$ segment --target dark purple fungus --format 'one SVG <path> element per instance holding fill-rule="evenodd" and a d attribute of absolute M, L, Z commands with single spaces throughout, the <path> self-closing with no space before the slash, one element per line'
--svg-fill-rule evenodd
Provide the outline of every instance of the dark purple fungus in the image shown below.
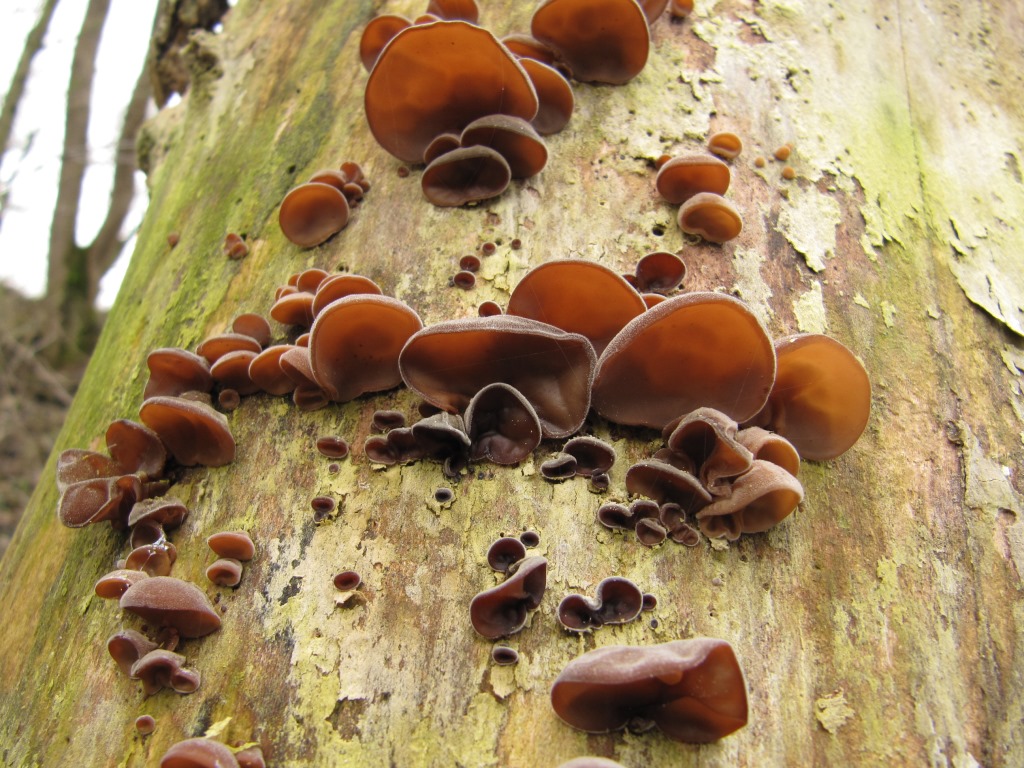
<path fill-rule="evenodd" d="M 434 497 L 435 501 L 441 504 L 446 504 L 450 502 L 454 499 L 454 492 L 449 487 L 441 487 L 435 490 Z"/>
<path fill-rule="evenodd" d="M 589 481 L 589 489 L 595 493 L 602 493 L 607 491 L 610 486 L 610 476 L 606 473 L 595 473 L 590 476 Z"/>
<path fill-rule="evenodd" d="M 663 542 L 667 536 L 667 532 L 658 520 L 649 518 L 644 518 L 637 521 L 635 531 L 637 538 L 643 546 L 653 547 Z"/>
<path fill-rule="evenodd" d="M 395 410 L 376 410 L 373 415 L 371 425 L 373 430 L 379 432 L 386 432 L 390 430 L 406 426 L 406 417 L 402 412 Z"/>
<path fill-rule="evenodd" d="M 492 648 L 491 658 L 494 663 L 501 666 L 507 666 L 516 664 L 519 660 L 519 655 L 516 650 L 506 646 L 497 645 Z"/>
<path fill-rule="evenodd" d="M 526 547 L 519 539 L 508 537 L 501 537 L 490 546 L 487 553 L 487 562 L 492 569 L 505 574 L 513 564 L 526 557 Z"/>
<path fill-rule="evenodd" d="M 673 740 L 694 743 L 708 743 L 729 735 L 746 724 L 748 715 L 746 684 L 732 647 L 726 641 L 710 638 L 693 638 L 644 647 L 608 646 L 588 652 L 570 662 L 552 685 L 551 698 L 555 713 L 570 726 L 591 733 L 605 733 L 641 724 L 652 724 Z"/>
<path fill-rule="evenodd" d="M 120 669 L 126 676 L 130 676 L 132 666 L 140 659 L 157 648 L 157 644 L 151 641 L 138 631 L 129 629 L 123 629 L 110 637 L 107 642 L 108 651 Z"/>
<path fill-rule="evenodd" d="M 514 465 L 526 459 L 541 442 L 541 425 L 535 410 L 522 394 L 509 384 L 495 383 L 483 387 L 471 400 L 465 414 L 465 421 L 471 444 L 469 457 L 474 461 L 486 459 L 501 465 Z"/>
<path fill-rule="evenodd" d="M 151 625 L 162 628 L 167 627 L 174 629 L 184 638 L 200 637 L 219 629 L 221 622 L 205 594 L 193 584 L 172 577 L 156 576 L 132 584 L 120 599 L 120 608 L 134 613 Z"/>
<path fill-rule="evenodd" d="M 154 649 L 134 663 L 130 671 L 130 678 L 142 680 L 144 696 L 150 696 L 165 688 L 171 688 L 178 693 L 187 694 L 195 692 L 200 685 L 200 678 L 197 672 L 184 667 L 186 659 L 182 655 L 162 649 Z"/>
<path fill-rule="evenodd" d="M 642 611 L 650 611 L 656 609 L 658 602 L 657 597 L 651 593 L 644 593 L 642 599 Z"/>
<path fill-rule="evenodd" d="M 659 504 L 670 502 L 678 504 L 683 510 L 691 514 L 698 511 L 711 502 L 711 496 L 701 485 L 698 479 L 691 474 L 662 461 L 649 460 L 639 462 L 630 467 L 626 474 L 626 488 L 630 493 L 645 496 L 654 500 Z"/>
<path fill-rule="evenodd" d="M 319 453 L 324 456 L 329 458 L 344 459 L 348 454 L 350 449 L 348 443 L 342 438 L 338 436 L 324 436 L 317 439 L 316 443 L 316 447 Z"/>
<path fill-rule="evenodd" d="M 545 591 L 546 583 L 547 560 L 542 557 L 534 556 L 525 558 L 511 568 L 507 579 L 502 583 L 475 596 L 470 604 L 470 616 L 474 629 L 485 638 L 496 639 L 513 634 L 521 630 L 525 624 L 528 612 L 538 607 Z"/>
<path fill-rule="evenodd" d="M 316 496 L 311 501 L 311 506 L 314 512 L 314 522 L 322 522 L 334 513 L 336 509 L 336 503 L 334 499 L 328 496 Z"/>
<path fill-rule="evenodd" d="M 602 580 L 596 590 L 597 614 L 602 624 L 623 624 L 634 620 L 640 613 L 643 607 L 643 592 L 631 581 L 623 577 L 610 577 Z"/>
<path fill-rule="evenodd" d="M 476 282 L 476 279 L 472 271 L 461 270 L 452 277 L 454 286 L 464 290 L 468 290 L 474 287 Z"/>
<path fill-rule="evenodd" d="M 540 471 L 545 480 L 556 482 L 567 480 L 575 476 L 577 469 L 577 459 L 568 453 L 559 453 L 553 458 L 542 463 L 540 467 Z"/>
<path fill-rule="evenodd" d="M 601 506 L 597 512 L 597 518 L 600 523 L 606 527 L 615 530 L 633 530 L 635 527 L 635 521 L 632 517 L 628 508 L 620 503 L 610 502 Z"/>
<path fill-rule="evenodd" d="M 527 530 L 520 534 L 519 539 L 527 548 L 533 548 L 538 546 L 540 542 L 540 534 L 531 530 Z"/>
<path fill-rule="evenodd" d="M 591 477 L 596 474 L 607 474 L 615 462 L 615 453 L 612 447 L 600 439 L 590 436 L 580 436 L 569 439 L 561 451 L 576 458 L 576 474 L 585 477 Z"/>
<path fill-rule="evenodd" d="M 465 455 L 470 447 L 470 440 L 463 417 L 457 414 L 451 414 L 442 412 L 416 422 L 411 429 L 411 434 L 425 457 L 443 462 L 451 457 Z M 393 430 L 388 436 L 392 435 L 398 430 Z"/>
<path fill-rule="evenodd" d="M 460 271 L 477 272 L 481 266 L 481 262 L 479 257 L 473 254 L 464 255 L 460 260 L 459 265 Z"/>
<path fill-rule="evenodd" d="M 584 632 L 601 626 L 598 610 L 599 606 L 597 601 L 578 594 L 570 594 L 561 601 L 557 609 L 557 616 L 559 621 L 565 629 L 576 632 Z"/>
<path fill-rule="evenodd" d="M 351 591 L 356 589 L 361 585 L 362 581 L 360 576 L 355 570 L 348 570 L 336 574 L 333 578 L 333 585 L 340 591 Z"/>

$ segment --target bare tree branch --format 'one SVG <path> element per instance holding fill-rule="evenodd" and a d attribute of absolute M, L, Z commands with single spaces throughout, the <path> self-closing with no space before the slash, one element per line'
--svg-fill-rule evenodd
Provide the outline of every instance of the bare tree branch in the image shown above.
<path fill-rule="evenodd" d="M 5 152 L 8 146 L 14 123 L 28 77 L 32 60 L 41 48 L 58 0 L 46 0 L 40 12 L 38 20 L 26 39 L 21 55 L 6 95 L 0 108 L 0 157 Z M 0 199 L 0 224 L 2 224 L 4 201 Z"/>
<path fill-rule="evenodd" d="M 101 228 L 88 248 L 87 259 L 87 270 L 90 303 L 95 299 L 100 280 L 117 258 L 124 243 L 121 230 L 135 195 L 135 172 L 137 165 L 135 141 L 144 118 L 151 91 L 150 71 L 147 65 L 139 75 L 126 111 L 115 153 L 116 157 L 115 171 L 108 210 Z"/>

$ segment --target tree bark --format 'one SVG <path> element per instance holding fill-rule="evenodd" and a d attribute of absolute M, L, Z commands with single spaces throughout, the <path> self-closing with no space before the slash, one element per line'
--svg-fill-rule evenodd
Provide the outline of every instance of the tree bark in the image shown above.
<path fill-rule="evenodd" d="M 568 129 L 550 139 L 547 169 L 482 205 L 454 210 L 433 209 L 371 137 L 360 105 L 366 75 L 356 53 L 362 26 L 375 12 L 421 13 L 422 3 L 295 0 L 285 6 L 242 0 L 226 18 L 224 35 L 194 35 L 189 49 L 192 83 L 182 106 L 162 113 L 145 136 L 152 197 L 132 265 L 56 448 L 100 447 L 107 423 L 138 412 L 150 348 L 195 345 L 247 311 L 266 311 L 288 274 L 311 266 L 365 274 L 432 322 L 473 315 L 484 299 L 501 302 L 530 266 L 573 255 L 627 272 L 646 251 L 680 249 L 689 266 L 686 290 L 726 290 L 746 300 L 776 337 L 802 330 L 827 332 L 861 355 L 873 383 L 872 419 L 857 445 L 834 462 L 803 462 L 804 503 L 775 529 L 723 546 L 645 548 L 601 528 L 593 517 L 600 502 L 624 498 L 624 469 L 659 446 L 658 435 L 589 418 L 586 430 L 613 442 L 618 457 L 609 494 L 594 496 L 579 480 L 551 486 L 536 468 L 561 442 L 549 441 L 520 467 L 473 466 L 448 508 L 434 502 L 434 490 L 448 483 L 435 463 L 375 470 L 360 450 L 374 409 L 396 408 L 413 415 L 417 400 L 406 388 L 309 413 L 282 399 L 254 395 L 229 417 L 239 452 L 227 468 L 182 470 L 172 490 L 193 512 L 172 538 L 180 553 L 173 573 L 205 587 L 206 535 L 244 528 L 259 547 L 237 590 L 207 589 L 223 612 L 223 629 L 183 650 L 204 679 L 196 694 L 144 696 L 109 659 L 103 640 L 122 626 L 138 626 L 90 588 L 127 550 L 124 536 L 101 526 L 71 531 L 56 522 L 53 459 L 0 567 L 0 754 L 5 764 L 154 765 L 170 744 L 212 728 L 222 741 L 260 743 L 270 765 L 551 766 L 583 753 L 610 756 L 625 765 L 1018 765 L 1024 760 L 1021 577 L 1024 555 L 1018 475 L 1024 469 L 1020 257 L 1024 253 L 1020 6 L 923 0 L 921 4 L 725 3 L 682 22 L 657 21 L 645 71 L 626 87 L 575 86 L 577 107 Z M 750 725 L 711 746 L 685 745 L 652 733 L 587 735 L 561 723 L 549 707 L 549 686 L 567 662 L 587 649 L 614 644 L 648 645 L 695 635 L 731 641 L 745 671 L 750 698 Z M 653 190 L 654 162 L 660 154 L 699 150 L 714 130 L 732 130 L 745 140 L 728 196 L 744 215 L 744 233 L 723 247 L 687 241 Z M 548 593 L 526 629 L 508 640 L 522 658 L 515 667 L 497 667 L 468 621 L 469 599 L 496 582 L 483 557 L 492 539 L 536 529 L 549 564 Z M 312 251 L 288 244 L 276 223 L 277 206 L 289 187 L 345 159 L 360 162 L 374 185 L 345 231 Z M 553 612 L 560 598 L 624 575 L 660 599 L 654 615 L 576 638 L 560 629 Z M 481 21 L 499 35 L 528 29 L 532 3 L 491 0 Z M 498 245 L 469 293 L 448 286 L 459 260 L 488 240 Z M 312 444 L 322 434 L 341 434 L 356 448 L 333 475 Z M 341 604 L 331 576 L 352 567 L 364 576 L 363 600 Z M 337 498 L 341 512 L 328 524 L 314 525 L 309 500 L 320 493 Z M 247 259 L 230 262 L 219 249 L 227 232 L 243 233 L 251 247 Z M 797 178 L 786 182 L 771 152 L 788 141 Z M 158 720 L 154 735 L 141 739 L 131 722 L 145 712 Z"/>

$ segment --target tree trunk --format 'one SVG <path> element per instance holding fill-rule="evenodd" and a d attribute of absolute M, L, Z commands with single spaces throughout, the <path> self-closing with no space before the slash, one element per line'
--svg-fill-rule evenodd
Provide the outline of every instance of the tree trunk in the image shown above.
<path fill-rule="evenodd" d="M 284 5 L 243 0 L 227 16 L 223 35 L 197 34 L 191 44 L 192 87 L 182 106 L 161 114 L 146 137 L 152 199 L 133 262 L 57 447 L 100 447 L 107 422 L 138 413 L 150 348 L 195 345 L 245 311 L 265 312 L 289 273 L 312 266 L 365 274 L 432 322 L 473 315 L 484 299 L 501 302 L 530 266 L 573 255 L 626 272 L 647 251 L 683 249 L 689 290 L 725 289 L 747 300 L 776 337 L 802 330 L 827 332 L 861 355 L 874 386 L 872 420 L 857 445 L 836 461 L 802 464 L 805 501 L 782 525 L 726 546 L 644 548 L 597 525 L 594 510 L 606 499 L 624 499 L 624 469 L 659 446 L 655 434 L 590 419 L 587 429 L 613 442 L 618 457 L 608 495 L 593 495 L 580 480 L 551 485 L 536 468 L 561 442 L 549 441 L 517 469 L 481 464 L 457 484 L 450 508 L 432 500 L 445 480 L 437 463 L 374 470 L 361 451 L 373 410 L 392 407 L 413 415 L 417 400 L 406 388 L 309 413 L 278 397 L 252 396 L 229 417 L 239 452 L 226 468 L 184 470 L 172 490 L 193 512 L 172 538 L 180 554 L 173 573 L 205 587 L 206 535 L 231 528 L 249 531 L 259 550 L 236 590 L 217 590 L 224 628 L 183 651 L 204 679 L 196 694 L 144 696 L 109 660 L 103 639 L 132 621 L 90 588 L 127 551 L 124 536 L 100 525 L 72 532 L 56 522 L 52 462 L 0 568 L 0 740 L 3 764 L 154 765 L 171 743 L 210 727 L 227 743 L 259 742 L 270 765 L 551 766 L 589 752 L 630 765 L 1018 765 L 1024 760 L 1021 580 L 1024 546 L 1018 479 L 1022 466 L 1024 332 L 1021 35 L 1020 5 L 791 3 L 701 5 L 685 23 L 657 22 L 645 71 L 626 87 L 578 86 L 570 127 L 550 139 L 547 169 L 483 205 L 453 210 L 433 208 L 372 139 L 360 105 L 366 76 L 356 55 L 361 27 L 375 11 L 420 14 L 422 2 L 295 1 Z M 590 648 L 615 644 L 648 645 L 695 635 L 731 641 L 745 671 L 750 699 L 750 725 L 711 746 L 677 744 L 656 733 L 587 735 L 559 722 L 548 701 L 551 682 L 568 661 Z M 725 246 L 688 243 L 653 190 L 654 161 L 660 154 L 699 149 L 714 130 L 736 131 L 745 142 L 728 195 L 744 215 L 744 233 Z M 508 641 L 521 654 L 518 666 L 498 667 L 468 621 L 469 599 L 496 582 L 483 557 L 493 538 L 536 529 L 549 564 L 548 593 L 528 627 Z M 289 187 L 344 159 L 360 162 L 374 185 L 345 231 L 318 248 L 302 251 L 282 238 L 276 208 Z M 608 575 L 626 575 L 660 601 L 641 621 L 576 637 L 559 628 L 553 609 L 568 592 L 588 592 Z M 481 21 L 499 35 L 528 29 L 533 3 L 490 0 Z M 459 259 L 488 240 L 497 244 L 471 292 L 448 286 Z M 312 446 L 324 434 L 341 434 L 356 448 L 335 475 Z M 363 574 L 362 601 L 340 605 L 331 576 L 351 567 Z M 340 500 L 341 513 L 328 524 L 314 525 L 309 499 L 322 493 Z M 225 259 L 220 246 L 228 231 L 245 235 L 251 251 L 242 262 Z M 771 152 L 788 141 L 797 178 L 786 182 Z M 131 722 L 145 712 L 158 720 L 154 735 L 140 739 Z"/>

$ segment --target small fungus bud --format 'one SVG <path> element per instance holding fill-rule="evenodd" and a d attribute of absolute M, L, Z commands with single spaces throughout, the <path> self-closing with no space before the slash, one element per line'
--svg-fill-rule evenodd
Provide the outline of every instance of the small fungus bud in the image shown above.
<path fill-rule="evenodd" d="M 475 272 L 479 270 L 481 263 L 478 256 L 471 254 L 461 257 L 459 264 L 460 270 Z"/>
<path fill-rule="evenodd" d="M 316 447 L 319 453 L 326 457 L 330 458 L 343 459 L 349 454 L 349 445 L 344 439 L 338 436 L 322 436 L 316 440 Z"/>
<path fill-rule="evenodd" d="M 780 161 L 786 161 L 790 157 L 792 150 L 792 145 L 787 143 L 781 146 L 774 151 L 773 156 Z"/>
<path fill-rule="evenodd" d="M 360 575 L 355 570 L 346 570 L 334 576 L 333 581 L 334 586 L 340 591 L 351 591 L 357 589 L 362 583 Z"/>
<path fill-rule="evenodd" d="M 454 493 L 451 488 L 441 487 L 436 490 L 434 494 L 434 498 L 438 503 L 445 504 L 451 502 L 454 498 Z"/>
<path fill-rule="evenodd" d="M 225 587 L 236 587 L 240 582 L 242 574 L 242 565 L 240 561 L 229 558 L 221 558 L 217 560 L 206 569 L 206 576 L 214 585 Z"/>
<path fill-rule="evenodd" d="M 180 235 L 176 232 L 172 232 L 167 235 L 167 242 L 169 246 L 173 249 L 177 245 L 180 240 Z"/>
<path fill-rule="evenodd" d="M 142 736 L 150 735 L 155 729 L 156 721 L 151 715 L 141 715 L 136 719 L 134 724 L 137 732 Z"/>
<path fill-rule="evenodd" d="M 454 274 L 453 281 L 454 286 L 464 290 L 468 290 L 474 287 L 476 279 L 472 271 L 462 270 Z"/>
<path fill-rule="evenodd" d="M 531 548 L 537 547 L 540 542 L 540 535 L 536 531 L 528 530 L 520 534 L 519 539 L 526 547 Z"/>
<path fill-rule="evenodd" d="M 754 166 L 757 168 L 764 168 L 766 164 L 766 159 L 762 156 L 757 156 L 754 161 Z"/>
<path fill-rule="evenodd" d="M 207 540 L 208 545 L 215 554 L 223 558 L 230 558 L 242 561 L 251 560 L 255 553 L 255 547 L 250 537 L 243 531 L 225 531 L 211 535 Z"/>
<path fill-rule="evenodd" d="M 782 178 L 786 180 L 792 180 L 796 178 L 796 172 L 794 168 L 788 165 L 782 169 L 781 174 Z"/>
<path fill-rule="evenodd" d="M 503 666 L 513 665 L 519 662 L 519 653 L 514 649 L 500 645 L 496 645 L 492 650 L 491 658 L 495 664 Z"/>

